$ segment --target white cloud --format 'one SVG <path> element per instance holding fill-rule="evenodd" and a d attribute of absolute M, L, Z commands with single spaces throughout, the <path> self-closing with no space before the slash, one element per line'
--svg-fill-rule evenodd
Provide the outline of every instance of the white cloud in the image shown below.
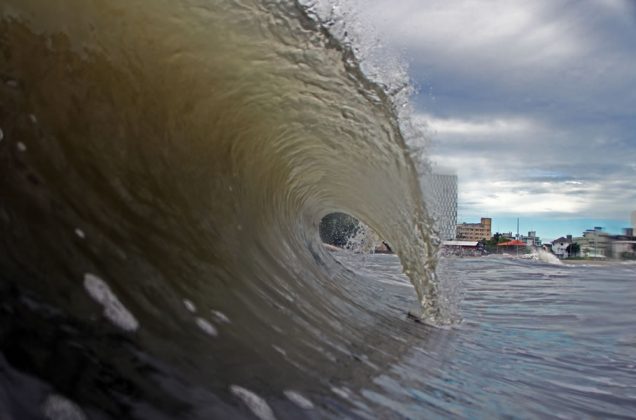
<path fill-rule="evenodd" d="M 459 192 L 460 214 L 530 215 L 535 216 L 547 215 L 592 216 L 610 216 L 620 218 L 624 216 L 629 209 L 629 203 L 622 199 L 632 189 L 628 180 L 587 179 L 583 177 L 575 180 L 569 174 L 537 169 L 541 166 L 522 158 L 515 160 L 501 160 L 499 156 L 460 154 L 440 155 L 431 155 L 432 160 L 454 168 L 459 178 Z M 581 173 L 585 176 L 585 167 L 581 167 Z"/>
<path fill-rule="evenodd" d="M 379 32 L 395 42 L 423 53 L 434 53 L 456 62 L 462 62 L 466 70 L 470 71 L 474 63 L 480 66 L 504 62 L 518 66 L 528 66 L 534 63 L 544 66 L 546 60 L 557 61 L 572 60 L 590 48 L 585 29 L 564 18 L 569 14 L 553 14 L 553 2 L 500 0 L 487 2 L 471 0 L 456 1 L 432 0 L 424 3 L 414 0 L 402 1 L 398 4 L 384 0 L 375 0 L 360 10 L 364 18 L 377 23 Z"/>
<path fill-rule="evenodd" d="M 420 114 L 414 117 L 414 121 L 437 134 L 454 134 L 471 135 L 508 134 L 526 132 L 537 128 L 536 124 L 527 119 L 521 118 L 497 118 L 486 120 L 475 120 L 477 121 L 449 118 L 438 118 L 428 114 Z"/>
<path fill-rule="evenodd" d="M 355 3 L 361 28 L 368 28 L 384 47 L 400 51 L 411 67 L 410 75 L 423 90 L 415 99 L 416 121 L 432 139 L 429 158 L 438 165 L 454 168 L 459 175 L 460 207 L 473 214 L 485 214 L 507 208 L 510 214 L 556 214 L 586 216 L 618 216 L 627 212 L 636 199 L 636 185 L 633 181 L 636 157 L 636 122 L 631 115 L 636 106 L 636 38 L 636 3 L 630 0 L 593 0 L 574 5 L 566 0 L 426 0 L 405 0 L 398 2 L 386 0 L 350 0 Z"/>

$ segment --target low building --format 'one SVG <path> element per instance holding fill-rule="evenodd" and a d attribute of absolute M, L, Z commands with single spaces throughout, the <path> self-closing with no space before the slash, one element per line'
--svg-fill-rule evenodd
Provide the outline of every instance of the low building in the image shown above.
<path fill-rule="evenodd" d="M 474 241 L 489 240 L 492 236 L 491 232 L 492 220 L 491 218 L 481 218 L 480 223 L 466 223 L 458 224 L 456 230 L 456 239 L 462 241 Z"/>
<path fill-rule="evenodd" d="M 605 258 L 611 255 L 611 240 L 610 235 L 602 230 L 602 227 L 594 227 L 594 229 L 589 229 L 584 232 L 582 237 L 577 238 L 573 241 L 579 244 L 581 255 L 585 257 L 598 258 Z"/>
<path fill-rule="evenodd" d="M 459 256 L 470 255 L 476 256 L 482 254 L 483 248 L 479 242 L 475 241 L 442 241 L 442 254 L 445 255 L 461 255 Z"/>
<path fill-rule="evenodd" d="M 618 259 L 636 259 L 636 239 L 633 228 L 625 228 L 622 235 L 615 235 L 610 237 L 611 241 L 610 246 L 610 257 Z"/>
<path fill-rule="evenodd" d="M 445 247 L 464 248 L 473 249 L 477 249 L 479 245 L 479 241 L 443 241 L 442 244 Z"/>
<path fill-rule="evenodd" d="M 572 236 L 567 234 L 567 237 L 561 237 L 553 241 L 552 242 L 551 251 L 559 258 L 569 258 L 569 248 L 572 243 Z"/>
<path fill-rule="evenodd" d="M 506 232 L 508 233 L 499 233 L 500 242 L 501 241 L 510 241 L 516 239 L 516 235 L 511 232 Z"/>
<path fill-rule="evenodd" d="M 611 257 L 618 259 L 636 259 L 636 237 L 630 236 L 632 237 L 624 237 L 615 239 L 611 243 Z"/>
<path fill-rule="evenodd" d="M 527 246 L 540 247 L 542 244 L 541 239 L 536 235 L 536 231 L 529 231 L 527 236 L 521 235 L 519 239 L 520 240 L 526 243 Z"/>

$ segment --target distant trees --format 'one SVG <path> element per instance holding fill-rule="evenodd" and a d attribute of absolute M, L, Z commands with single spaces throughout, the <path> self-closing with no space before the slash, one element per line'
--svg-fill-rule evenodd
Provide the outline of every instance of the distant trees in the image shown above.
<path fill-rule="evenodd" d="M 580 252 L 580 245 L 577 243 L 571 243 L 566 249 L 567 252 L 570 257 L 577 257 Z"/>
<path fill-rule="evenodd" d="M 359 226 L 359 222 L 356 218 L 344 213 L 330 213 L 321 220 L 319 227 L 319 231 L 321 239 L 324 243 L 330 244 L 336 246 L 342 247 L 346 245 L 349 238 L 355 234 Z"/>
<path fill-rule="evenodd" d="M 505 242 L 509 240 L 510 239 L 506 237 L 498 232 L 497 232 L 489 239 L 484 241 L 484 245 L 494 246 L 498 244 L 499 243 Z"/>

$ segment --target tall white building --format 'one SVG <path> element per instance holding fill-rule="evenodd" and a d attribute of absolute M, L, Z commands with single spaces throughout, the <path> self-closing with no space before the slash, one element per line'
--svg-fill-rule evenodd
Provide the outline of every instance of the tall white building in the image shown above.
<path fill-rule="evenodd" d="M 421 182 L 425 205 L 429 213 L 435 222 L 435 228 L 438 233 L 441 240 L 454 240 L 456 236 L 458 191 L 457 184 L 457 175 L 449 174 L 432 173 L 423 176 Z"/>
<path fill-rule="evenodd" d="M 631 221 L 632 227 L 634 230 L 635 233 L 636 231 L 636 210 L 631 213 Z"/>

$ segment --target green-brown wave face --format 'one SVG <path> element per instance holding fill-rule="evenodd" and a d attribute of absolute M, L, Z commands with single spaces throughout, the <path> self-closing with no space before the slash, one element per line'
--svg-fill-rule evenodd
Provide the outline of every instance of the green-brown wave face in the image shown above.
<path fill-rule="evenodd" d="M 323 215 L 343 211 L 363 221 L 394 247 L 415 290 L 405 292 L 417 297 L 427 321 L 443 323 L 437 301 L 434 250 L 416 174 L 390 98 L 362 74 L 355 57 L 294 2 L 243 0 L 234 1 L 172 0 L 4 0 L 0 6 L 0 192 L 0 236 L 3 283 L 59 309 L 80 323 L 104 318 L 100 305 L 86 293 L 86 272 L 102 279 L 138 324 L 134 337 L 167 359 L 188 341 L 202 343 L 188 334 L 192 323 L 182 312 L 182 298 L 224 312 L 232 321 L 232 329 L 214 350 L 238 361 L 252 343 L 269 339 L 274 324 L 287 325 L 297 346 L 347 335 L 374 320 L 356 286 L 365 280 L 335 262 L 322 247 L 317 228 Z M 206 363 L 229 376 L 227 360 L 211 356 Z"/>

